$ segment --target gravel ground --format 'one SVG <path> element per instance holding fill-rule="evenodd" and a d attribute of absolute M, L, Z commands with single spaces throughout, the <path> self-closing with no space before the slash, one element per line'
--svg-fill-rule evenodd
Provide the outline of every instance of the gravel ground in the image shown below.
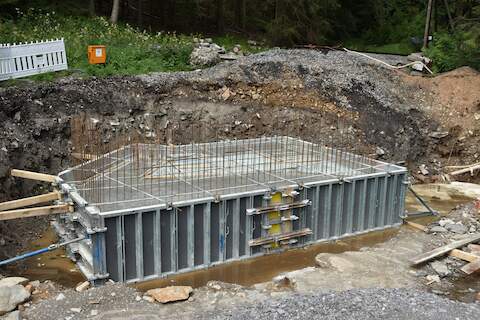
<path fill-rule="evenodd" d="M 21 315 L 26 319 L 38 320 L 49 319 L 62 319 L 69 320 L 84 319 L 107 320 L 125 320 L 192 319 L 196 320 L 211 319 L 234 319 L 238 320 L 255 319 L 267 320 L 272 319 L 345 319 L 366 320 L 374 319 L 443 320 L 449 319 L 476 320 L 480 319 L 480 303 L 467 304 L 450 300 L 433 294 L 413 289 L 382 289 L 378 288 L 356 289 L 340 292 L 313 292 L 308 294 L 291 292 L 278 292 L 274 295 L 245 288 L 223 289 L 217 292 L 206 288 L 196 290 L 189 301 L 166 304 L 152 303 L 134 299 L 137 295 L 134 289 L 118 285 L 110 286 L 89 290 L 80 294 L 72 292 L 65 294 L 65 298 L 59 301 L 54 297 L 27 308 Z"/>
<path fill-rule="evenodd" d="M 197 315 L 194 319 L 293 319 L 354 319 L 358 320 L 365 319 L 407 319 L 411 320 L 418 319 L 424 320 L 461 319 L 465 320 L 470 319 L 475 320 L 480 319 L 480 304 L 467 304 L 451 301 L 429 293 L 406 289 L 357 289 L 336 293 L 293 294 L 277 299 L 269 300 L 256 304 L 243 305 L 235 309 Z"/>

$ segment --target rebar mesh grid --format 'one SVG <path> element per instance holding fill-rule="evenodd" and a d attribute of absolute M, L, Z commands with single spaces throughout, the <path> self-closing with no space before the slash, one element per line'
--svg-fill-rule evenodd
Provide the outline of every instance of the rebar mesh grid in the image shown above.
<path fill-rule="evenodd" d="M 130 144 L 100 156 L 94 156 L 88 161 L 67 171 L 62 176 L 89 204 L 97 206 L 102 212 L 135 208 L 161 204 L 170 205 L 181 202 L 210 197 L 218 198 L 222 196 L 260 190 L 276 190 L 329 180 L 397 170 L 396 166 L 332 148 L 285 136 L 275 136 L 252 139 L 197 143 L 182 145 L 169 145 L 138 143 Z"/>

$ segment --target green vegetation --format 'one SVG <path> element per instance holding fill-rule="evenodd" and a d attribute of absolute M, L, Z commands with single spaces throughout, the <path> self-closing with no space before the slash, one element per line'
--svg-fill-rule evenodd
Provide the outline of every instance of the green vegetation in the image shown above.
<path fill-rule="evenodd" d="M 24 14 L 19 12 L 19 18 L 15 21 L 4 21 L 0 26 L 0 43 L 8 43 L 32 41 L 44 39 L 61 38 L 65 39 L 69 69 L 80 70 L 89 75 L 102 76 L 117 74 L 139 74 L 157 71 L 191 70 L 188 60 L 193 47 L 192 37 L 180 36 L 173 33 L 162 33 L 152 34 L 141 32 L 127 25 L 113 25 L 102 17 L 89 18 L 85 17 L 66 17 L 50 12 L 44 13 L 32 9 Z M 89 65 L 87 58 L 87 45 L 102 44 L 107 46 L 107 63 L 103 65 Z"/>
<path fill-rule="evenodd" d="M 266 50 L 267 47 L 263 45 L 259 45 L 253 46 L 249 44 L 247 39 L 238 36 L 228 35 L 214 37 L 213 42 L 221 46 L 227 50 L 227 51 L 231 51 L 236 45 L 241 45 L 242 51 L 250 53 L 258 53 Z"/>

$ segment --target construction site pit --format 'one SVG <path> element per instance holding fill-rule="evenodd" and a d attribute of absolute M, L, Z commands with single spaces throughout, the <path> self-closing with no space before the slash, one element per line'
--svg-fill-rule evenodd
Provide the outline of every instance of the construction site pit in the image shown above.
<path fill-rule="evenodd" d="M 275 136 L 250 139 L 171 145 L 136 143 L 127 145 L 102 155 L 83 155 L 89 160 L 59 174 L 59 186 L 65 196 L 65 201 L 74 203 L 74 213 L 58 215 L 54 227 L 63 242 L 84 238 L 67 246 L 67 251 L 88 280 L 100 283 L 109 278 L 121 282 L 139 282 L 196 270 L 325 241 L 401 225 L 407 180 L 405 168 L 350 153 L 343 149 L 337 149 L 286 136 Z"/>

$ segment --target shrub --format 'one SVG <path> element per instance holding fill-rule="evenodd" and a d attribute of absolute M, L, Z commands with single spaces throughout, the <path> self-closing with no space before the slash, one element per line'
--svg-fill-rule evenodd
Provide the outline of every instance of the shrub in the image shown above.
<path fill-rule="evenodd" d="M 433 60 L 433 72 L 444 72 L 463 66 L 469 66 L 478 70 L 480 70 L 480 45 L 477 40 L 479 39 L 472 38 L 470 32 L 457 32 L 454 34 L 450 34 L 446 32 L 434 34 L 434 41 L 431 43 L 429 48 L 425 50 L 425 54 Z"/>

